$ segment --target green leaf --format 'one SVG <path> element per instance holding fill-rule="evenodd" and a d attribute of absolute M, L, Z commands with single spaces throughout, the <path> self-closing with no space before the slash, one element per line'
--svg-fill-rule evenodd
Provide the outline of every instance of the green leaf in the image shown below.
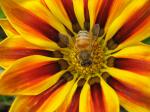
<path fill-rule="evenodd" d="M 2 10 L 0 8 L 0 18 L 6 18 Z"/>
<path fill-rule="evenodd" d="M 142 42 L 146 44 L 150 44 L 150 37 L 146 39 L 142 41 Z"/>

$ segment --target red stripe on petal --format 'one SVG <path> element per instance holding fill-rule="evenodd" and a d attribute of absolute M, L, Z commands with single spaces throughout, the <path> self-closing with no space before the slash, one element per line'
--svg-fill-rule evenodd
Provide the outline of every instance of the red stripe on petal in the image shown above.
<path fill-rule="evenodd" d="M 30 104 L 28 105 L 33 105 L 31 108 L 30 111 L 33 112 L 37 111 L 39 107 L 40 108 L 41 107 L 43 103 L 47 100 L 52 93 L 59 88 L 62 88 L 66 82 L 65 81 L 64 79 L 60 79 L 57 83 L 44 92 L 39 95 L 35 97 L 31 97 L 32 100 L 28 103 Z M 35 103 L 33 102 L 37 102 L 36 105 L 31 104 L 33 103 Z"/>
<path fill-rule="evenodd" d="M 77 92 L 75 92 L 70 105 L 67 110 L 67 112 L 79 112 L 79 101 L 80 95 L 82 88 L 83 87 L 78 87 L 76 91 Z"/>
<path fill-rule="evenodd" d="M 148 61 L 134 59 L 122 58 L 117 58 L 114 63 L 114 66 L 118 68 L 128 70 L 133 72 L 138 73 L 142 75 L 150 75 L 150 62 Z"/>
<path fill-rule="evenodd" d="M 10 72 L 10 73 L 2 78 L 6 79 L 7 81 L 3 81 L 6 82 L 12 83 L 10 84 L 12 85 L 8 84 L 9 85 L 5 84 L 6 89 L 7 88 L 11 88 L 12 87 L 14 91 L 15 89 L 13 88 L 20 89 L 30 87 L 30 86 L 35 84 L 54 75 L 55 74 L 59 71 L 60 71 L 59 64 L 57 62 L 53 62 L 53 61 L 51 62 L 38 64 L 38 65 L 31 66 L 31 68 L 29 67 L 25 69 L 27 70 L 23 70 L 13 71 L 13 73 Z M 9 76 L 13 74 L 15 73 L 12 78 L 7 78 L 7 77 L 11 77 Z M 8 81 L 7 79 L 9 79 Z"/>
<path fill-rule="evenodd" d="M 110 10 L 114 0 L 103 0 L 102 4 L 97 17 L 96 24 L 100 24 L 100 27 L 103 28 L 104 28 L 109 14 Z"/>
<path fill-rule="evenodd" d="M 15 10 L 12 10 L 11 12 L 15 17 L 17 19 L 21 22 L 30 27 L 34 29 L 35 31 L 40 33 L 46 37 L 53 41 L 58 42 L 59 38 L 58 37 L 58 31 L 56 30 L 43 20 L 36 16 L 31 12 L 29 10 L 23 9 L 22 7 Z"/>
<path fill-rule="evenodd" d="M 93 105 L 94 107 L 93 106 L 94 112 L 105 112 L 104 108 L 103 97 L 102 99 L 103 95 L 102 97 L 102 91 L 99 83 L 95 83 L 95 84 L 91 86 L 91 93 Z"/>
<path fill-rule="evenodd" d="M 78 23 L 77 18 L 76 18 L 73 6 L 73 4 L 72 0 L 62 0 L 63 5 L 72 23 L 73 24 L 74 24 Z"/>
<path fill-rule="evenodd" d="M 88 0 L 84 0 L 84 10 L 85 22 L 90 22 L 89 14 L 88 5 Z"/>
<path fill-rule="evenodd" d="M 51 51 L 42 50 L 38 49 L 32 49 L 18 48 L 10 49 L 12 48 L 2 48 L 0 47 L 1 56 L 0 57 L 2 59 L 7 59 L 12 60 L 17 59 L 28 56 L 33 55 L 37 55 L 52 56 L 53 54 L 53 52 Z"/>
<path fill-rule="evenodd" d="M 124 97 L 130 101 L 134 102 L 135 103 L 140 105 L 144 105 L 148 107 L 149 107 L 150 103 L 150 97 L 145 95 L 139 91 L 135 90 L 137 89 L 130 86 L 124 85 L 118 81 L 112 78 L 109 78 L 108 82 L 118 93 L 120 95 Z"/>
<path fill-rule="evenodd" d="M 147 20 L 149 16 L 150 18 L 150 3 L 149 1 L 146 5 L 145 3 L 145 7 L 144 5 L 143 8 L 140 9 L 132 16 L 130 18 L 118 31 L 114 36 L 113 38 L 117 43 L 121 43 L 127 39 L 138 30 L 144 26 L 149 20 Z"/>

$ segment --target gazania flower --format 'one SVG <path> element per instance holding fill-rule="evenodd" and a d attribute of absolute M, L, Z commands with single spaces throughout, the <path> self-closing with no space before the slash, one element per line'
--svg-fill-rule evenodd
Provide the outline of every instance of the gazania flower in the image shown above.
<path fill-rule="evenodd" d="M 119 112 L 120 105 L 130 112 L 150 112 L 150 45 L 145 45 L 140 42 L 150 36 L 150 0 L 0 0 L 1 6 L 7 18 L 7 19 L 0 20 L 0 22 L 7 36 L 5 40 L 0 43 L 0 65 L 6 69 L 1 75 L 0 82 L 0 94 L 16 96 L 15 100 L 11 107 L 10 112 L 82 112 Z"/>

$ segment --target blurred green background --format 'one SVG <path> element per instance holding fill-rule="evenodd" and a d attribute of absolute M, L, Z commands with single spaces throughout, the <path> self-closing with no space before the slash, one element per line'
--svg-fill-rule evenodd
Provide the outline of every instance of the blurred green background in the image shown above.
<path fill-rule="evenodd" d="M 0 97 L 0 112 L 8 112 L 8 110 L 14 98 L 15 97 L 1 96 Z M 1 41 L 6 37 L 4 36 L 5 34 L 1 31 L 0 32 L 0 41 Z M 0 18 L 5 18 L 5 16 L 0 8 Z M 147 44 L 150 44 L 150 38 L 147 39 L 143 41 L 143 42 Z M 121 107 L 121 112 L 128 112 L 126 110 Z M 3 70 L 4 69 L 0 67 L 0 74 Z M 1 30 L 3 29 L 0 29 L 0 31 Z"/>

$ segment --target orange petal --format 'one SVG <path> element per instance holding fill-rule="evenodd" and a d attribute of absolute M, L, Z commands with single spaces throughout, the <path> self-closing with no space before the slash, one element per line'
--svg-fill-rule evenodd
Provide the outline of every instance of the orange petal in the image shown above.
<path fill-rule="evenodd" d="M 57 111 L 60 112 L 67 112 L 72 100 L 73 96 L 77 89 L 78 88 L 77 81 L 76 81 L 72 88 L 71 89 L 71 90 L 68 95 L 66 99 L 63 103 L 59 108 Z M 77 103 L 78 103 L 78 102 L 77 101 Z"/>
<path fill-rule="evenodd" d="M 89 30 L 90 28 L 90 19 L 89 15 L 88 2 L 90 1 L 86 0 L 73 0 L 74 11 L 76 15 L 78 21 L 82 29 L 84 29 Z"/>
<path fill-rule="evenodd" d="M 100 25 L 100 28 L 103 29 L 104 29 L 105 25 L 107 21 L 108 16 L 111 8 L 114 1 L 115 0 L 102 0 L 102 3 L 98 13 L 97 18 L 95 23 Z"/>
<path fill-rule="evenodd" d="M 104 104 L 105 112 L 120 112 L 120 110 L 119 107 L 120 109 L 119 101 L 118 97 L 115 91 L 101 78 L 102 93 L 103 99 Z"/>
<path fill-rule="evenodd" d="M 7 95 L 36 95 L 44 91 L 57 81 L 57 79 L 63 74 L 60 72 L 60 66 L 56 60 L 59 60 L 57 59 L 51 58 L 43 56 L 35 55 L 33 56 L 31 56 L 23 58 L 15 62 L 14 64 L 4 71 L 0 78 L 0 94 Z M 57 73 L 59 74 L 56 74 Z M 55 74 L 57 75 L 54 75 Z"/>
<path fill-rule="evenodd" d="M 127 39 L 132 35 L 135 33 L 136 33 L 140 30 L 144 28 L 143 27 L 147 26 L 149 16 L 150 12 L 149 14 L 149 8 L 150 2 L 147 0 L 132 0 L 126 7 L 122 12 L 114 21 L 110 26 L 108 29 L 108 31 L 106 35 L 106 40 L 109 40 L 111 38 L 117 43 L 119 44 L 123 42 Z"/>
<path fill-rule="evenodd" d="M 52 56 L 52 51 L 43 50 L 43 49 L 36 46 L 28 42 L 18 35 L 19 36 L 13 36 L 12 38 L 10 37 L 9 39 L 9 37 L 4 40 L 1 42 L 0 43 L 0 65 L 4 67 L 4 68 L 9 66 L 10 65 L 15 61 L 20 58 L 32 55 L 37 55 Z"/>
<path fill-rule="evenodd" d="M 149 13 L 149 17 L 148 17 L 142 22 L 141 23 L 136 29 L 133 29 L 133 31 L 131 35 L 130 35 L 121 43 L 119 45 L 116 49 L 117 50 L 125 47 L 130 46 L 134 44 L 138 44 L 137 43 L 146 39 L 149 38 L 150 34 L 150 26 L 149 28 L 150 24 L 150 20 L 149 22 L 150 18 L 150 11 Z M 149 6 L 150 8 L 150 5 Z"/>
<path fill-rule="evenodd" d="M 80 95 L 82 88 L 78 87 L 75 92 L 73 96 L 72 97 L 70 104 L 67 109 L 67 112 L 75 112 L 79 111 L 79 103 Z"/>
<path fill-rule="evenodd" d="M 137 91 L 136 93 L 139 93 L 143 95 L 144 96 L 150 97 L 150 88 L 149 90 L 150 86 L 150 82 L 149 84 L 150 78 L 146 77 L 147 76 L 140 75 L 136 73 L 125 70 L 123 70 L 115 68 L 107 68 L 107 70 L 106 71 L 114 78 L 120 82 L 128 88 L 129 90 L 130 92 L 130 90 Z"/>
<path fill-rule="evenodd" d="M 87 81 L 83 87 L 82 92 L 81 90 L 80 101 L 80 112 L 84 112 L 85 109 L 86 111 L 87 112 L 105 112 L 105 109 L 103 99 L 102 90 L 100 82 L 100 78 L 98 77 L 93 77 L 91 78 Z"/>
<path fill-rule="evenodd" d="M 60 90 L 55 91 L 51 96 L 42 106 L 37 112 L 44 112 L 42 111 L 47 112 L 52 111 L 52 112 L 56 110 L 56 108 L 57 110 L 59 106 L 60 108 L 60 105 L 64 102 L 67 97 L 67 96 L 71 89 L 75 81 L 76 80 L 73 80 L 69 82 L 65 85 L 64 84 L 64 88 L 63 86 Z M 59 100 L 56 100 L 57 99 Z"/>
<path fill-rule="evenodd" d="M 73 32 L 72 27 L 71 21 L 70 21 L 66 11 L 65 10 L 61 1 L 62 0 L 43 0 L 43 1 L 48 7 L 55 17 L 57 17 L 58 20 L 63 24 L 70 30 Z"/>
<path fill-rule="evenodd" d="M 119 96 L 121 103 L 121 105 L 129 111 L 132 112 L 149 112 L 150 108 L 150 95 L 146 95 L 141 92 L 143 91 L 136 89 L 139 87 L 135 88 L 131 86 L 127 86 L 129 85 L 120 82 L 112 78 L 111 77 L 108 81 L 110 85 L 114 88 Z M 147 89 L 149 89 L 148 87 Z"/>
<path fill-rule="evenodd" d="M 140 45 L 138 46 L 134 46 L 126 48 L 123 49 L 118 52 L 114 53 L 113 56 L 116 57 L 115 63 L 115 67 L 126 70 L 137 73 L 141 75 L 150 76 L 150 46 L 148 45 Z"/>
<path fill-rule="evenodd" d="M 113 2 L 110 10 L 109 13 L 106 23 L 105 28 L 106 33 L 108 29 L 114 20 L 120 15 L 123 10 L 127 5 L 127 4 L 132 1 L 129 0 L 113 0 Z"/>
<path fill-rule="evenodd" d="M 79 107 L 80 95 L 83 85 L 81 85 L 79 87 L 78 83 L 80 80 L 82 84 L 84 84 L 85 80 L 86 79 L 79 78 L 73 86 L 66 99 L 66 100 L 58 110 L 58 112 L 75 112 L 79 111 Z"/>
<path fill-rule="evenodd" d="M 4 0 L 1 0 L 1 4 L 2 8 L 8 19 L 19 33 L 27 40 L 33 43 L 46 48 L 48 49 L 52 48 L 53 49 L 57 49 L 58 47 L 55 42 L 58 42 L 59 38 L 58 37 L 59 32 L 65 35 L 67 35 L 67 33 L 63 25 L 57 21 L 55 17 L 42 5 L 40 1 L 36 0 L 28 1 L 7 0 L 3 1 Z M 39 13 L 34 13 L 37 12 Z M 53 42 L 51 41 L 55 41 Z M 52 46 L 49 46 L 50 45 Z"/>
<path fill-rule="evenodd" d="M 103 112 L 105 111 L 105 109 L 103 101 L 102 90 L 100 84 L 101 83 L 96 83 L 92 85 L 91 85 L 90 89 L 91 91 L 91 95 L 93 106 L 92 110 L 93 108 L 92 112 L 98 112 L 96 111 Z"/>
<path fill-rule="evenodd" d="M 80 112 L 95 112 L 91 110 L 93 109 L 91 94 L 90 87 L 91 86 L 87 83 L 86 82 L 81 92 L 80 97 L 79 111 Z"/>
<path fill-rule="evenodd" d="M 66 96 L 71 88 L 73 84 L 74 80 L 69 82 L 67 82 L 63 79 L 61 77 L 60 80 L 54 85 L 53 86 L 42 93 L 36 96 L 21 96 L 17 97 L 12 106 L 10 110 L 10 112 L 21 112 L 19 111 L 26 112 L 52 112 L 56 110 L 64 100 L 65 100 Z"/>
<path fill-rule="evenodd" d="M 3 29 L 5 32 L 7 36 L 7 37 L 11 37 L 15 35 L 18 35 L 18 33 L 13 27 L 7 19 L 0 19 L 0 24 Z"/>
<path fill-rule="evenodd" d="M 115 67 L 117 68 L 126 70 L 137 73 L 141 75 L 149 76 L 150 78 L 150 61 L 141 60 L 126 58 L 117 58 L 115 61 Z"/>
<path fill-rule="evenodd" d="M 130 101 L 132 100 L 125 99 L 127 98 L 120 96 L 122 95 L 119 95 L 120 103 L 128 112 L 150 112 L 150 109 L 148 108 L 142 107 L 144 106 L 139 105 L 134 102 Z"/>
<path fill-rule="evenodd" d="M 87 2 L 88 4 L 87 0 L 72 0 L 73 4 L 74 11 L 77 19 L 82 29 L 84 29 L 84 28 L 85 14 L 84 16 L 85 12 L 84 14 L 85 9 L 84 11 L 84 5 L 86 10 L 87 6 Z"/>
<path fill-rule="evenodd" d="M 88 5 L 90 20 L 90 29 L 92 29 L 95 23 L 99 10 L 102 4 L 102 0 L 88 0 Z"/>
<path fill-rule="evenodd" d="M 77 33 L 79 32 L 80 29 L 81 31 L 81 28 L 77 19 L 74 9 L 73 0 L 61 0 L 65 10 L 66 11 L 71 22 L 72 23 L 73 31 Z"/>

